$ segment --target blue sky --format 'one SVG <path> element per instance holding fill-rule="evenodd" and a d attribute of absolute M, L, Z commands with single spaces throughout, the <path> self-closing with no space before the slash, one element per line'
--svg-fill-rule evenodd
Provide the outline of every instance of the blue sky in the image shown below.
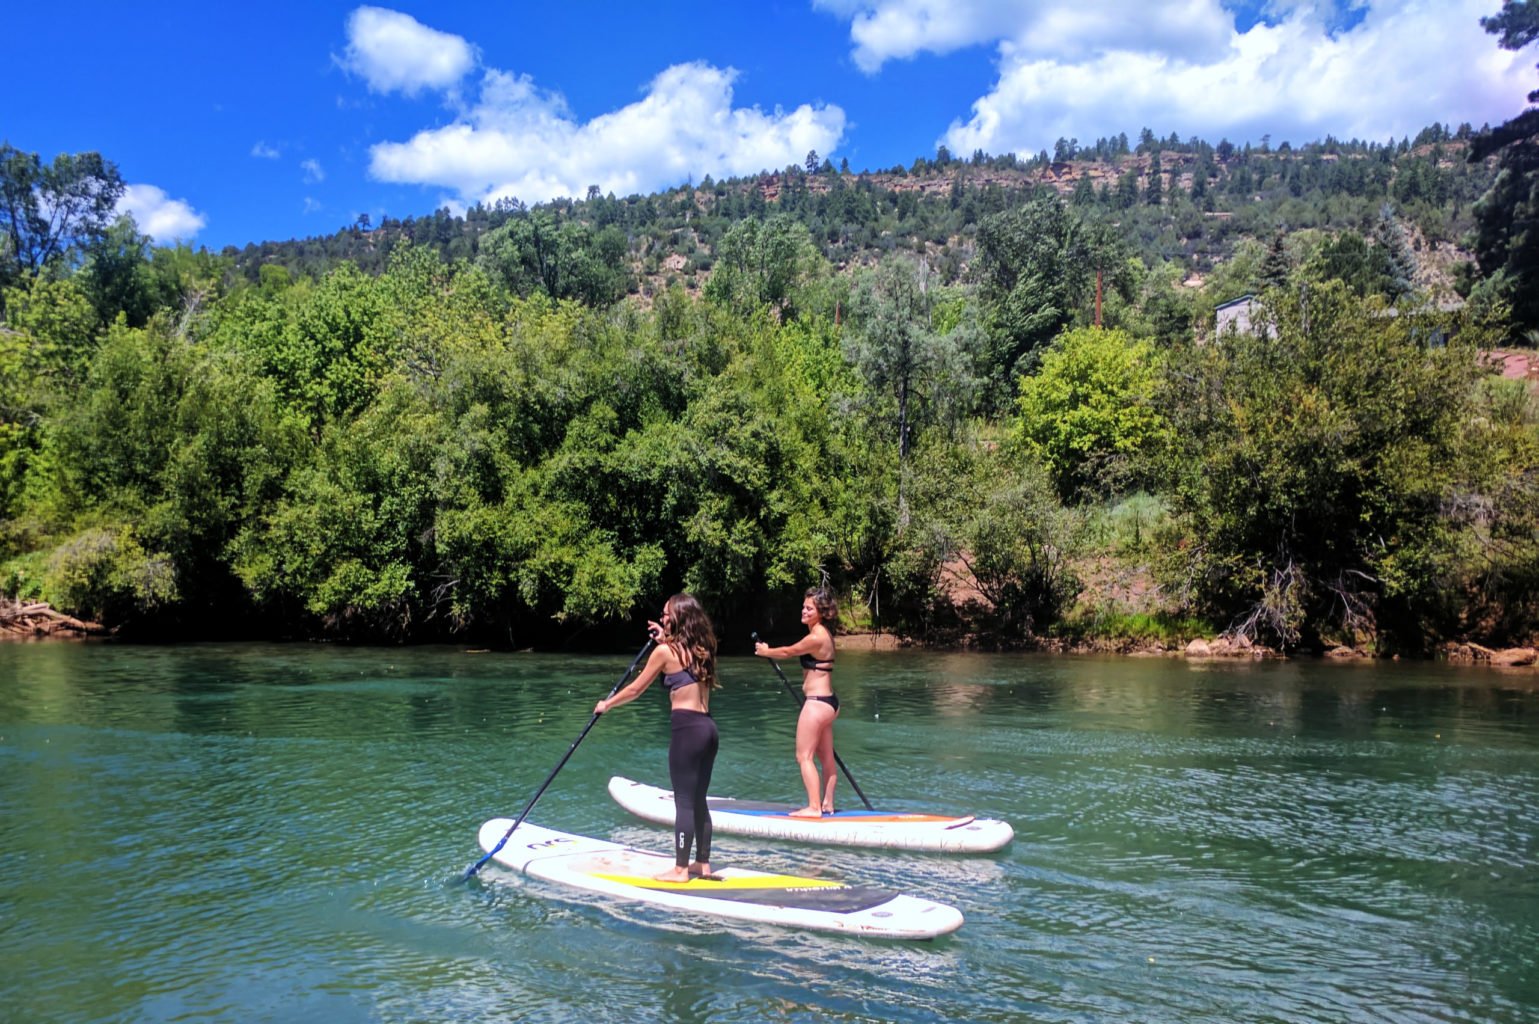
<path fill-rule="evenodd" d="M 405 217 L 511 195 L 532 203 L 598 186 L 621 195 L 801 162 L 810 148 L 857 170 L 887 168 L 936 151 L 1036 154 L 1062 136 L 1084 141 L 1142 129 L 1237 142 L 1401 137 L 1432 123 L 1496 123 L 1518 112 L 1535 81 L 1535 54 L 1502 52 L 1478 24 L 1501 0 L 808 0 L 736 5 L 659 2 L 642 5 L 439 3 L 110 4 L 84 0 L 66 9 L 27 3 L 8 15 L 10 73 L 0 132 L 11 145 L 44 156 L 94 149 L 115 162 L 131 188 L 123 204 L 158 242 L 177 238 L 212 247 L 330 233 L 363 215 Z"/>

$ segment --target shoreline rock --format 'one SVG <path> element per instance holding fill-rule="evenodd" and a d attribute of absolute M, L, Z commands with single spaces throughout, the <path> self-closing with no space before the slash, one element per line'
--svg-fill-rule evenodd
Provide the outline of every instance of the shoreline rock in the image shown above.
<path fill-rule="evenodd" d="M 1451 642 L 1443 645 L 1442 650 L 1447 660 L 1454 663 L 1485 664 L 1494 667 L 1526 667 L 1539 665 L 1539 650 L 1533 647 L 1520 647 L 1496 649 L 1470 642 Z"/>
<path fill-rule="evenodd" d="M 1195 638 L 1186 645 L 1182 653 L 1189 658 L 1251 658 L 1256 659 L 1285 657 L 1285 655 L 1269 647 L 1255 644 L 1245 635 L 1226 636 L 1221 635 L 1210 640 Z"/>

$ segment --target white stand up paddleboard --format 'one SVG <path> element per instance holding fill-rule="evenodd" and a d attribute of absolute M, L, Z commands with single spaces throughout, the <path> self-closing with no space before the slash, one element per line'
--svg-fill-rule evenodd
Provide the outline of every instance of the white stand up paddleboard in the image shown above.
<path fill-rule="evenodd" d="M 724 833 L 821 843 L 945 852 L 991 852 L 1012 841 L 1013 827 L 1004 821 L 963 816 L 857 810 L 844 810 L 815 819 L 789 816 L 798 805 L 749 801 L 712 796 L 707 798 L 714 828 Z M 608 787 L 611 796 L 627 811 L 645 820 L 671 827 L 676 819 L 672 792 L 620 777 L 612 777 Z"/>
<path fill-rule="evenodd" d="M 963 924 L 963 915 L 954 907 L 888 890 L 833 881 L 725 867 L 709 878 L 694 878 L 685 883 L 655 881 L 654 876 L 673 868 L 675 858 L 606 841 L 552 830 L 524 821 L 492 859 L 528 875 L 598 893 L 713 916 L 881 938 L 928 939 L 957 930 Z M 513 819 L 500 818 L 487 821 L 479 831 L 481 849 L 491 851 L 513 825 Z"/>

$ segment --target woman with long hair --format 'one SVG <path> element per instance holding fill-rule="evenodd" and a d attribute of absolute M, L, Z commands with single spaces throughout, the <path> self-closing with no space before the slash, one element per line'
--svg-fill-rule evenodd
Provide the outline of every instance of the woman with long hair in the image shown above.
<path fill-rule="evenodd" d="M 801 640 L 786 647 L 770 647 L 761 641 L 755 645 L 755 654 L 762 657 L 778 658 L 798 656 L 803 670 L 803 691 L 806 698 L 801 707 L 796 731 L 796 757 L 807 795 L 807 806 L 790 813 L 794 817 L 820 818 L 824 813 L 834 813 L 834 794 L 837 776 L 833 739 L 833 726 L 839 710 L 839 699 L 833 695 L 831 673 L 834 667 L 835 645 L 833 637 L 838 625 L 836 604 L 833 594 L 825 588 L 816 587 L 806 590 L 800 616 L 809 633 Z M 821 781 L 818 768 L 822 767 Z"/>
<path fill-rule="evenodd" d="M 658 645 L 637 677 L 614 695 L 595 704 L 595 715 L 636 699 L 659 675 L 669 694 L 671 709 L 671 739 L 669 751 L 669 768 L 675 806 L 675 870 L 656 876 L 661 881 L 686 882 L 693 876 L 709 876 L 712 829 L 707 802 L 708 787 L 719 744 L 717 728 L 709 713 L 709 692 L 717 686 L 715 666 L 717 644 L 711 621 L 694 595 L 679 593 L 667 599 L 659 621 L 648 621 L 649 632 Z M 698 854 L 693 862 L 689 859 L 692 846 Z"/>

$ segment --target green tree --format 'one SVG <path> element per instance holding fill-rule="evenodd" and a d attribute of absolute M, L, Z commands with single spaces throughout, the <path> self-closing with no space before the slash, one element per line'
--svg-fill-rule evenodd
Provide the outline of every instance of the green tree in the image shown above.
<path fill-rule="evenodd" d="M 26 368 L 54 389 L 65 389 L 84 377 L 97 344 L 98 322 L 96 312 L 77 278 L 52 279 L 34 276 L 24 279 L 20 285 L 6 289 L 3 294 L 9 328 L 25 339 Z"/>
<path fill-rule="evenodd" d="M 88 377 L 58 400 L 50 420 L 46 447 L 33 469 L 32 488 L 46 499 L 33 506 L 34 526 L 54 543 L 49 596 L 84 612 L 104 614 L 113 624 L 190 620 L 204 628 L 243 609 L 243 597 L 227 563 L 229 546 L 248 519 L 277 499 L 286 473 L 307 447 L 298 419 L 282 412 L 273 383 L 259 378 L 250 360 L 228 351 L 215 352 L 155 321 L 144 331 L 113 324 L 91 362 Z"/>
<path fill-rule="evenodd" d="M 23 274 L 34 274 L 78 258 L 81 247 L 105 233 L 125 186 L 115 166 L 95 152 L 58 155 L 51 164 L 44 164 L 36 153 L 25 153 L 6 143 L 0 145 L 0 231 L 8 244 L 0 252 L 0 288 L 14 282 Z"/>
<path fill-rule="evenodd" d="M 1047 196 L 986 219 L 978 228 L 976 270 L 980 296 L 996 341 L 995 380 L 1005 391 L 1013 391 L 1013 381 L 1030 366 L 1036 352 L 1052 340 L 1083 305 L 1093 283 L 1092 250 L 1083 222 L 1055 196 Z"/>
<path fill-rule="evenodd" d="M 1191 588 L 1200 611 L 1231 622 L 1237 631 L 1290 645 L 1326 634 L 1348 640 L 1377 634 L 1383 643 L 1418 648 L 1430 609 L 1442 601 L 1457 530 L 1444 513 L 1470 459 L 1463 427 L 1469 420 L 1481 333 L 1471 322 L 1442 348 L 1426 344 L 1454 327 L 1438 314 L 1375 315 L 1339 281 L 1296 291 L 1269 291 L 1271 332 L 1235 333 L 1174 354 L 1162 402 L 1172 425 L 1168 474 L 1175 507 L 1190 526 L 1191 544 L 1172 558 L 1170 582 Z"/>
<path fill-rule="evenodd" d="M 109 324 L 120 311 L 132 327 L 143 327 L 156 306 L 149 271 L 150 238 L 139 233 L 132 216 L 125 214 L 108 226 L 101 235 L 86 247 L 87 257 L 81 272 L 82 281 L 100 320 Z"/>
<path fill-rule="evenodd" d="M 1379 260 L 1382 271 L 1383 292 L 1394 302 L 1411 292 L 1415 287 L 1416 260 L 1403 228 L 1387 202 L 1380 207 L 1374 234 L 1375 246 L 1379 253 Z"/>
<path fill-rule="evenodd" d="M 900 468 L 908 463 L 915 423 L 933 422 L 947 410 L 969 409 L 979 385 L 970 365 L 977 336 L 959 323 L 946 333 L 937 330 L 935 305 L 939 289 L 928 261 L 893 256 L 861 280 L 852 298 L 851 329 L 845 334 L 844 353 L 861 376 L 879 417 L 889 420 L 898 451 Z"/>
<path fill-rule="evenodd" d="M 1379 292 L 1382 281 L 1381 251 L 1370 247 L 1362 236 L 1355 231 L 1347 230 L 1322 246 L 1317 256 L 1317 272 L 1323 280 L 1340 280 L 1361 297 Z"/>
<path fill-rule="evenodd" d="M 763 221 L 749 218 L 740 221 L 728 230 L 717 247 L 713 274 L 706 288 L 706 296 L 741 312 L 767 305 L 783 319 L 793 318 L 797 314 L 796 293 L 815 272 L 818 258 L 805 226 L 785 214 L 777 214 Z"/>
<path fill-rule="evenodd" d="M 1530 108 L 1502 125 L 1473 139 L 1466 154 L 1471 163 L 1498 154 L 1496 181 L 1475 206 L 1474 252 L 1482 280 L 1471 297 L 1472 301 L 1497 301 L 1507 304 L 1516 325 L 1525 330 L 1539 328 L 1539 108 Z M 1487 32 L 1499 36 L 1500 47 L 1517 52 L 1539 38 L 1539 10 L 1526 0 L 1504 0 L 1501 13 L 1480 20 Z M 1539 102 L 1539 89 L 1528 95 L 1529 103 Z"/>
<path fill-rule="evenodd" d="M 1093 181 L 1088 174 L 1082 174 L 1076 181 L 1074 189 L 1071 195 L 1071 204 L 1076 207 L 1085 207 L 1095 204 L 1095 194 Z"/>
<path fill-rule="evenodd" d="M 554 300 L 573 299 L 595 307 L 607 306 L 624 295 L 630 283 L 626 263 L 628 247 L 624 234 L 612 225 L 597 231 L 575 220 L 560 220 L 558 214 L 544 208 L 520 209 L 501 226 L 488 232 L 481 241 L 480 264 L 510 291 L 525 298 L 537 289 Z"/>
<path fill-rule="evenodd" d="M 1136 166 L 1131 167 L 1119 177 L 1117 189 L 1115 195 L 1116 205 L 1122 209 L 1130 209 L 1137 203 L 1139 194 L 1138 173 Z"/>
<path fill-rule="evenodd" d="M 1160 358 L 1150 342 L 1135 340 L 1123 331 L 1080 328 L 1060 334 L 1044 354 L 1037 373 L 1021 378 L 1017 432 L 1026 447 L 1048 467 L 1060 495 L 1071 499 L 1090 487 L 1114 492 L 1137 478 L 1169 442 L 1169 422 L 1154 402 L 1162 371 Z"/>
<path fill-rule="evenodd" d="M 1035 636 L 1058 619 L 1082 587 L 1072 568 L 1079 515 L 1060 504 L 1045 469 L 1014 446 L 980 444 L 976 438 L 965 439 L 925 445 L 916 461 L 913 522 L 891 562 L 891 580 L 905 587 L 909 614 L 918 612 L 925 627 L 955 609 L 938 594 L 942 564 L 950 563 L 982 598 L 982 607 L 962 609 L 963 615 L 981 614 L 969 631 L 981 630 L 1010 643 Z"/>
<path fill-rule="evenodd" d="M 1265 257 L 1258 268 L 1258 274 L 1255 284 L 1257 288 L 1272 289 L 1285 287 L 1294 267 L 1293 258 L 1288 250 L 1285 232 L 1279 229 L 1274 235 Z"/>

